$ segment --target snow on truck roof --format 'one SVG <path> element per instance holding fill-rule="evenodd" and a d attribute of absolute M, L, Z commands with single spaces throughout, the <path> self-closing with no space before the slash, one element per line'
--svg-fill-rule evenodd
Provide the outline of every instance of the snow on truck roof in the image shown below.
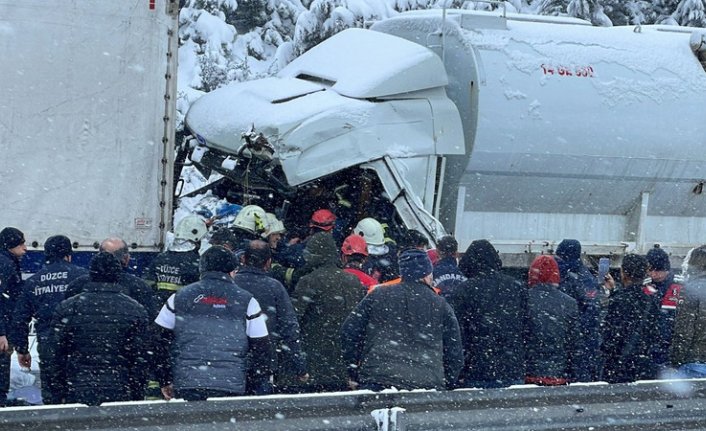
<path fill-rule="evenodd" d="M 344 96 L 358 98 L 373 98 L 405 93 L 431 88 L 445 86 L 448 82 L 446 72 L 442 60 L 426 47 L 392 36 L 361 29 L 348 29 L 329 38 L 326 43 L 315 46 L 303 56 L 296 59 L 279 72 L 278 77 L 312 77 L 332 84 L 332 90 Z"/>

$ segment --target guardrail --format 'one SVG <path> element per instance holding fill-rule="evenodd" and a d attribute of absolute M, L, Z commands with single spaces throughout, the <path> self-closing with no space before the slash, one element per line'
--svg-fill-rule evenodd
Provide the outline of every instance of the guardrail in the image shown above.
<path fill-rule="evenodd" d="M 706 380 L 690 380 L 611 385 L 602 384 L 555 387 L 523 387 L 488 390 L 460 390 L 444 392 L 427 391 L 374 393 L 365 391 L 326 394 L 282 395 L 214 399 L 203 402 L 158 401 L 152 402 L 118 403 L 96 407 L 76 406 L 60 406 L 9 408 L 0 410 L 0 429 L 23 430 L 161 430 L 172 429 L 192 431 L 227 429 L 281 431 L 318 430 L 354 431 L 383 430 L 393 431 L 432 430 L 649 430 L 706 429 Z"/>

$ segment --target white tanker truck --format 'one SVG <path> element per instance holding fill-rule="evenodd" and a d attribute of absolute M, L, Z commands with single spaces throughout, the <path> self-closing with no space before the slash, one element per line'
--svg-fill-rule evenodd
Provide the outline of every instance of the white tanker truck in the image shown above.
<path fill-rule="evenodd" d="M 692 247 L 706 241 L 706 29 L 661 26 L 595 28 L 583 20 L 463 10 L 409 12 L 374 24 L 369 30 L 349 29 L 334 36 L 290 63 L 276 77 L 234 84 L 208 94 L 193 104 L 185 119 L 193 138 L 191 159 L 202 171 L 223 173 L 227 189 L 244 201 L 271 208 L 316 208 L 322 198 L 337 198 L 353 218 L 371 215 L 386 220 L 391 229 L 402 225 L 422 231 L 433 239 L 451 231 L 464 249 L 473 239 L 487 238 L 499 249 L 507 266 L 526 266 L 534 254 L 549 251 L 564 238 L 580 239 L 588 256 L 619 256 L 629 251 L 643 252 L 658 243 L 678 260 Z"/>

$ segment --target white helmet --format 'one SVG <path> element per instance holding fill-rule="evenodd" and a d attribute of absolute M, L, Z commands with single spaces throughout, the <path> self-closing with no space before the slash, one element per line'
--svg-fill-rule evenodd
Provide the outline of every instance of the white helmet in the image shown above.
<path fill-rule="evenodd" d="M 193 214 L 189 214 L 178 222 L 174 230 L 175 239 L 188 240 L 186 241 L 198 242 L 205 236 L 208 231 L 207 225 L 202 218 Z"/>
<path fill-rule="evenodd" d="M 249 205 L 242 208 L 236 217 L 232 225 L 232 226 L 249 232 L 257 235 L 261 234 L 267 230 L 267 222 L 265 210 L 258 206 L 254 205 Z"/>
<path fill-rule="evenodd" d="M 267 238 L 269 235 L 278 233 L 283 234 L 286 230 L 284 225 L 274 214 L 270 213 L 266 213 L 266 221 L 267 227 L 266 231 L 261 234 L 262 238 Z"/>
<path fill-rule="evenodd" d="M 382 225 L 376 220 L 372 218 L 365 218 L 360 220 L 353 230 L 354 233 L 363 237 L 368 245 L 379 246 L 383 246 L 385 241 L 384 236 L 384 231 Z"/>

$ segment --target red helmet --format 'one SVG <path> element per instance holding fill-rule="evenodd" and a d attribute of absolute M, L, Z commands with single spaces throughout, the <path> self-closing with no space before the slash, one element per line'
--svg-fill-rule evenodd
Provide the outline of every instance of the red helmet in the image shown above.
<path fill-rule="evenodd" d="M 326 231 L 332 230 L 335 224 L 336 218 L 334 213 L 327 209 L 319 209 L 313 213 L 310 222 L 309 227 L 314 227 Z"/>
<path fill-rule="evenodd" d="M 352 234 L 344 240 L 341 249 L 342 253 L 347 256 L 355 254 L 360 254 L 368 257 L 367 245 L 364 238 L 361 236 L 356 234 Z"/>

